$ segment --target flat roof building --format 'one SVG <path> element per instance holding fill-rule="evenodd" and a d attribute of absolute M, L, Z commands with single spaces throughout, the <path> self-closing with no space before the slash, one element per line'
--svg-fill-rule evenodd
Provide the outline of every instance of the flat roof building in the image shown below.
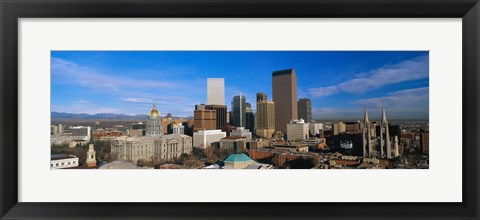
<path fill-rule="evenodd" d="M 222 132 L 221 130 L 199 130 L 193 134 L 193 146 L 197 148 L 204 149 L 211 146 L 211 144 L 215 142 L 219 142 L 222 138 L 226 137 L 226 132 Z"/>
<path fill-rule="evenodd" d="M 291 141 L 304 140 L 308 139 L 309 135 L 309 123 L 305 123 L 303 119 L 298 119 L 300 120 L 290 120 L 292 121 L 288 124 L 287 125 L 287 140 Z"/>

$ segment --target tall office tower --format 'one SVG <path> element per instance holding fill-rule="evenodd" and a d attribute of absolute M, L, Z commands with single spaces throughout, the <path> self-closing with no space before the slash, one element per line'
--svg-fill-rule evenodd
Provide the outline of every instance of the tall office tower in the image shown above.
<path fill-rule="evenodd" d="M 256 94 L 257 100 L 257 102 L 267 101 L 267 95 L 264 93 L 258 93 Z"/>
<path fill-rule="evenodd" d="M 207 104 L 210 105 L 225 105 L 224 96 L 224 78 L 207 78 Z"/>
<path fill-rule="evenodd" d="M 311 100 L 307 98 L 300 98 L 298 102 L 298 118 L 300 119 L 304 119 L 304 121 L 308 123 L 311 122 L 312 117 Z"/>
<path fill-rule="evenodd" d="M 363 152 L 363 156 L 366 157 L 371 157 L 373 154 L 373 148 L 371 140 L 372 138 L 372 131 L 370 122 L 369 122 L 367 109 L 365 107 L 364 120 L 362 127 L 362 138 Z"/>
<path fill-rule="evenodd" d="M 297 110 L 297 81 L 296 74 L 293 68 L 289 69 L 276 71 L 272 73 L 272 90 L 273 100 L 275 103 L 275 127 L 276 131 L 281 131 L 285 134 L 287 130 L 287 125 L 292 119 L 297 119 L 298 115 Z"/>
<path fill-rule="evenodd" d="M 246 121 L 245 128 L 248 129 L 251 133 L 255 132 L 255 114 L 254 114 L 250 103 L 246 103 Z"/>
<path fill-rule="evenodd" d="M 254 133 L 255 131 L 255 113 L 251 112 L 246 112 L 246 126 L 245 128 L 251 132 Z"/>
<path fill-rule="evenodd" d="M 388 122 L 386 118 L 385 111 L 385 110 L 382 106 L 382 114 L 380 126 L 380 156 L 381 158 L 385 158 L 385 157 L 389 159 L 392 158 L 392 148 L 389 133 L 389 127 Z"/>
<path fill-rule="evenodd" d="M 267 138 L 271 138 L 273 134 L 275 131 L 275 105 L 273 101 L 268 101 L 267 98 L 266 94 L 262 93 L 257 93 L 256 116 L 256 135 L 262 137 Z"/>
<path fill-rule="evenodd" d="M 216 128 L 216 111 L 214 110 L 208 110 L 205 105 L 201 104 L 202 105 L 197 105 L 195 106 L 194 115 L 194 131 L 205 130 L 212 130 Z"/>
<path fill-rule="evenodd" d="M 205 109 L 208 110 L 215 110 L 216 112 L 216 129 L 221 129 L 227 125 L 227 106 L 225 105 L 205 105 Z"/>
<path fill-rule="evenodd" d="M 233 125 L 236 127 L 245 127 L 246 125 L 246 100 L 245 96 L 240 94 L 241 95 L 234 96 L 231 104 L 233 117 Z"/>

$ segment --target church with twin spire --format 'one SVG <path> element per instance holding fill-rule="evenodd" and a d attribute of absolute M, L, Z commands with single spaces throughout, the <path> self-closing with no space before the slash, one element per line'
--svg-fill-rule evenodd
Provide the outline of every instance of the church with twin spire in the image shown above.
<path fill-rule="evenodd" d="M 375 137 L 376 127 L 374 124 L 369 121 L 367 108 L 365 108 L 364 119 L 362 125 L 362 135 L 363 155 L 364 157 L 392 159 L 399 156 L 398 143 L 398 136 L 390 137 L 389 126 L 386 116 L 385 109 L 386 108 L 382 107 L 382 114 L 380 124 L 379 123 L 380 128 L 379 137 Z"/>

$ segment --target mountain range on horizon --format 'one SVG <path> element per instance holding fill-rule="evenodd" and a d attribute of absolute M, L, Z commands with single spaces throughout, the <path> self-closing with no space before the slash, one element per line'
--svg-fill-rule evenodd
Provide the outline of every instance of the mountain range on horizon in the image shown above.
<path fill-rule="evenodd" d="M 51 112 L 51 118 L 54 119 L 131 119 L 146 120 L 149 116 L 145 114 L 137 115 L 127 115 L 125 114 L 107 113 L 87 114 L 85 113 L 75 113 L 55 112 Z M 175 118 L 181 118 L 179 117 L 172 117 Z M 187 118 L 192 118 L 190 117 L 184 117 Z"/>

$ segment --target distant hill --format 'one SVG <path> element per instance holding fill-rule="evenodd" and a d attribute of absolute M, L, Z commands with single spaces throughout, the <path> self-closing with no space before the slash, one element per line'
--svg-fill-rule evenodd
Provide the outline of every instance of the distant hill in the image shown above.
<path fill-rule="evenodd" d="M 123 114 L 105 113 L 101 113 L 90 115 L 92 114 L 78 113 L 80 114 L 72 113 L 67 113 L 51 112 L 51 118 L 54 119 L 134 119 L 143 120 L 147 119 L 148 115 L 127 115 Z"/>

